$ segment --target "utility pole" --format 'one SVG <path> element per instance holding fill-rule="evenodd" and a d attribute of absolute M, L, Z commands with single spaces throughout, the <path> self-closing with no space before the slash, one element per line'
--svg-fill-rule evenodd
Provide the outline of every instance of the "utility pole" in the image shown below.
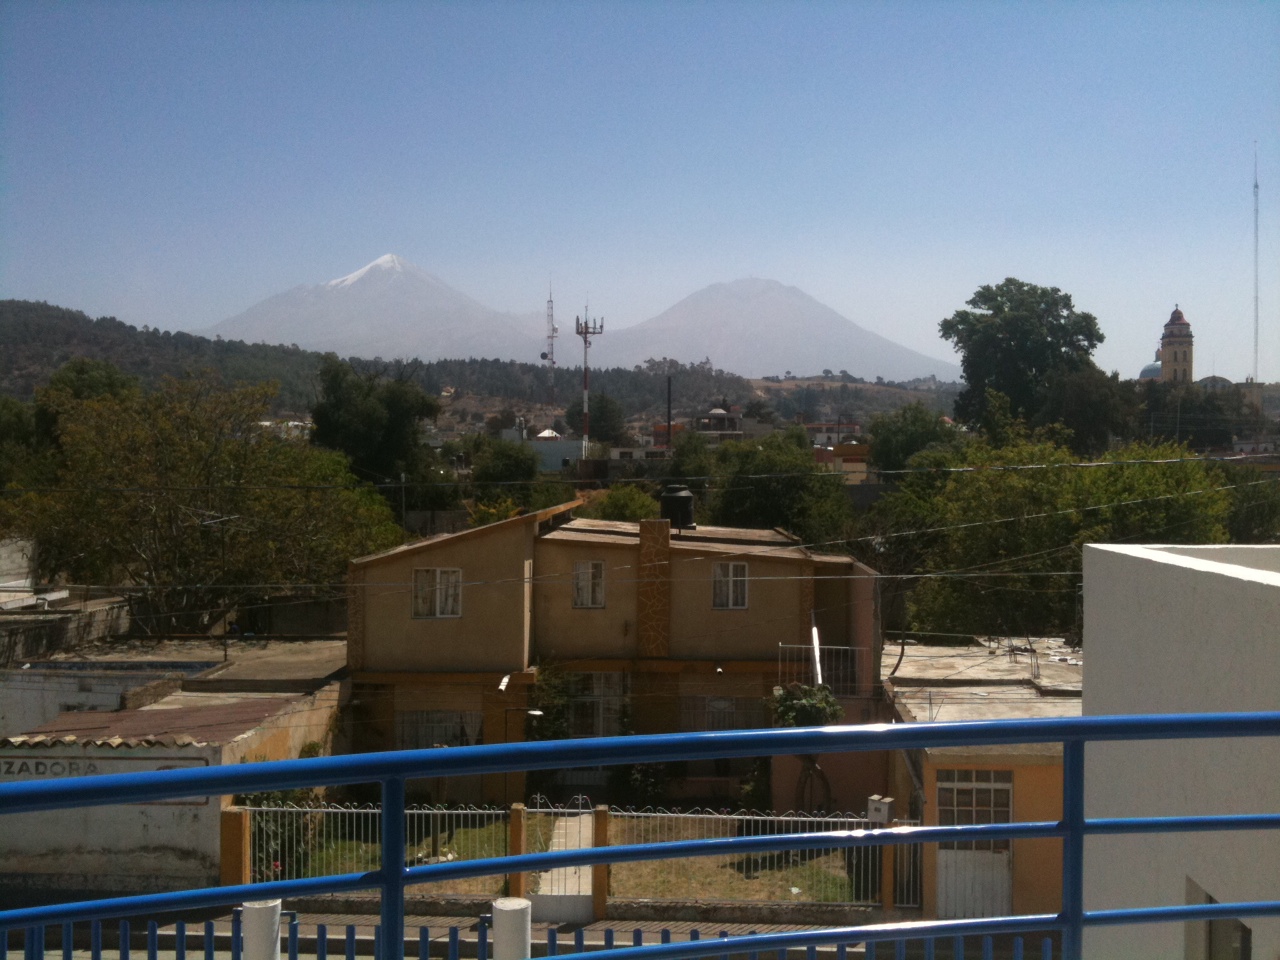
<path fill-rule="evenodd" d="M 584 315 L 575 318 L 575 333 L 582 338 L 584 350 L 583 374 L 582 445 L 582 459 L 588 458 L 589 434 L 589 379 L 588 354 L 591 336 L 603 335 L 604 329 L 603 317 L 593 320 L 589 316 L 589 307 L 584 307 Z"/>
<path fill-rule="evenodd" d="M 1259 411 L 1261 413 L 1261 395 L 1259 383 L 1258 357 L 1259 353 L 1259 191 L 1257 157 L 1257 143 L 1255 140 L 1255 173 L 1253 189 L 1254 207 L 1254 280 L 1253 300 L 1254 314 L 1253 371 L 1254 390 L 1258 391 Z"/>

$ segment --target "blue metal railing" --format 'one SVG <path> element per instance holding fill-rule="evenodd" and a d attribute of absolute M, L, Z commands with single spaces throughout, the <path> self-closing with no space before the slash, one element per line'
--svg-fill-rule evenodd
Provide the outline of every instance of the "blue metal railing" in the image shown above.
<path fill-rule="evenodd" d="M 232 767 L 187 769 L 0 784 L 0 814 L 370 782 L 381 784 L 383 817 L 381 868 L 376 871 L 135 896 L 0 911 L 0 931 L 240 903 L 244 901 L 374 889 L 381 891 L 381 931 L 403 931 L 405 886 L 437 880 L 588 865 L 702 855 L 1001 838 L 1061 838 L 1063 842 L 1062 904 L 1059 913 L 985 919 L 884 924 L 621 948 L 610 951 L 615 960 L 729 955 L 828 944 L 1051 931 L 1061 934 L 1063 958 L 1080 960 L 1085 926 L 1206 920 L 1280 914 L 1280 900 L 1270 901 L 1090 911 L 1083 910 L 1084 837 L 1089 835 L 1280 829 L 1280 813 L 1184 817 L 1088 819 L 1084 816 L 1084 747 L 1088 742 L 1280 736 L 1280 712 L 885 725 L 725 732 L 494 745 L 257 763 Z M 480 860 L 405 867 L 404 811 L 406 779 L 571 767 L 755 756 L 1055 742 L 1064 745 L 1063 814 L 1061 821 L 882 829 L 725 838 L 555 851 Z M 378 960 L 404 960 L 403 937 L 383 934 L 378 942 Z"/>

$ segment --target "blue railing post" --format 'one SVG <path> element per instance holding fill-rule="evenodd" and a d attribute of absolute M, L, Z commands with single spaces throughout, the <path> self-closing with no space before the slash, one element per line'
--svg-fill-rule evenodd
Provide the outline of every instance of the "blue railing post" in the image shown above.
<path fill-rule="evenodd" d="M 405 782 L 403 778 L 393 777 L 382 781 L 381 852 L 381 927 L 383 932 L 378 960 L 404 960 L 404 890 L 406 851 L 405 818 Z"/>
<path fill-rule="evenodd" d="M 1084 764 L 1085 742 L 1079 738 L 1063 741 L 1063 826 L 1067 832 L 1063 839 L 1062 928 L 1062 960 L 1082 960 L 1083 918 L 1083 868 L 1085 813 L 1084 804 Z"/>

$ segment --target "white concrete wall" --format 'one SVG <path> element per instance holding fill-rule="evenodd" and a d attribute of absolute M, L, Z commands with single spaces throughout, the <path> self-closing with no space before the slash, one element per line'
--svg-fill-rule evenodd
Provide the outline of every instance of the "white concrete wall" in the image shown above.
<path fill-rule="evenodd" d="M 0 587 L 29 588 L 33 585 L 35 549 L 34 541 L 8 539 L 0 541 Z"/>
<path fill-rule="evenodd" d="M 1280 559 L 1280 548 L 1174 548 L 1087 546 L 1084 553 L 1085 645 L 1084 711 L 1085 715 L 1280 710 Z M 1096 817 L 1280 812 L 1280 741 L 1243 739 L 1232 741 L 1181 741 L 1091 745 L 1086 752 L 1086 815 Z M 1086 843 L 1085 882 L 1086 910 L 1186 903 L 1188 878 L 1220 902 L 1280 898 L 1280 831 L 1093 838 Z M 1182 923 L 1087 930 L 1086 957 L 1182 958 L 1186 933 Z M 1246 920 L 1253 931 L 1253 958 L 1280 957 L 1280 918 Z"/>
<path fill-rule="evenodd" d="M 165 676 L 164 672 L 136 673 L 119 671 L 110 673 L 76 670 L 44 670 L 34 667 L 30 669 L 0 670 L 0 736 L 11 736 L 32 731 L 66 711 L 112 711 L 120 709 L 122 693 Z"/>
<path fill-rule="evenodd" d="M 220 799 L 199 798 L 159 803 L 121 805 L 4 816 L 0 836 L 0 887 L 14 890 L 73 890 L 125 894 L 214 885 L 219 881 Z M 0 748 L 0 782 L 218 765 L 222 750 L 217 746 L 168 748 L 65 744 L 41 748 Z"/>

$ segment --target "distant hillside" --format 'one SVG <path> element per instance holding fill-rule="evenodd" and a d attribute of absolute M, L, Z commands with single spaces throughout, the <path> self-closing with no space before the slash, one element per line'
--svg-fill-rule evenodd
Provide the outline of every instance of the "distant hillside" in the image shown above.
<path fill-rule="evenodd" d="M 249 345 L 239 341 L 213 340 L 185 333 L 136 328 L 111 317 L 91 318 L 82 312 L 41 302 L 0 300 L 0 392 L 28 401 L 63 363 L 77 356 L 106 360 L 150 385 L 166 375 L 181 377 L 200 369 L 214 369 L 228 382 L 259 382 L 272 379 L 280 382 L 279 412 L 305 413 L 313 400 L 315 376 L 321 355 L 288 346 Z"/>
<path fill-rule="evenodd" d="M 77 356 L 106 360 L 150 386 L 166 375 L 182 377 L 200 369 L 213 369 L 229 383 L 274 380 L 281 384 L 276 413 L 306 415 L 312 403 L 321 354 L 290 346 L 274 346 L 208 338 L 187 333 L 139 329 L 111 317 L 92 319 L 82 312 L 36 301 L 0 300 L 0 392 L 28 401 L 62 364 Z M 665 413 L 667 376 L 671 376 L 673 409 L 677 417 L 695 416 L 722 402 L 744 405 L 756 398 L 765 398 L 785 420 L 799 415 L 809 419 L 829 419 L 838 415 L 857 419 L 919 399 L 948 411 L 954 391 L 857 383 L 846 376 L 805 380 L 752 382 L 705 362 L 685 365 L 665 358 L 625 368 L 592 369 L 591 390 L 607 394 L 619 402 L 627 416 L 661 417 Z M 447 392 L 454 398 L 487 398 L 505 406 L 562 410 L 581 395 L 581 369 L 490 359 L 440 360 L 431 362 L 385 363 L 351 358 L 356 368 L 408 377 L 434 396 Z"/>

